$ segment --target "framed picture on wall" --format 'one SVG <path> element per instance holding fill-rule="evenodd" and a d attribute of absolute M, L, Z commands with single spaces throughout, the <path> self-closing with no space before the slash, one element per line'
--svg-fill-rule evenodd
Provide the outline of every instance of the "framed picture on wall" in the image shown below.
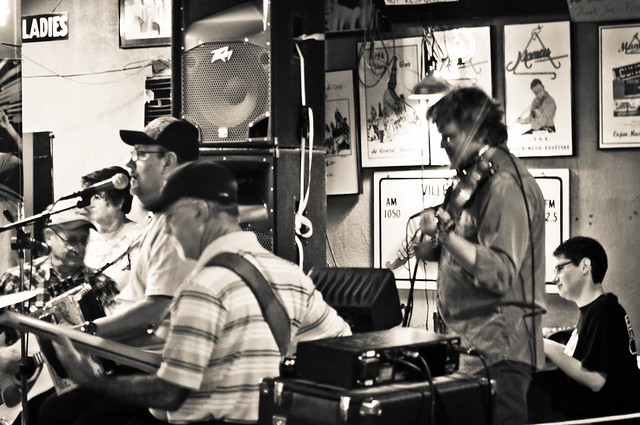
<path fill-rule="evenodd" d="M 325 76 L 325 133 L 324 142 L 327 179 L 326 194 L 331 195 L 356 194 L 361 193 L 362 187 L 360 180 L 358 150 L 358 143 L 355 120 L 356 114 L 355 109 L 354 74 L 353 70 L 328 71 Z"/>
<path fill-rule="evenodd" d="M 599 28 L 600 54 L 600 76 L 599 80 L 600 96 L 600 133 L 599 148 L 619 148 L 640 147 L 640 37 L 640 23 L 631 25 L 603 26 Z"/>
<path fill-rule="evenodd" d="M 127 48 L 165 46 L 169 46 L 171 41 L 171 0 L 119 0 L 119 10 L 120 48 Z"/>
<path fill-rule="evenodd" d="M 372 22 L 373 7 L 373 0 L 325 0 L 325 32 L 328 33 L 363 30 L 367 24 Z"/>
<path fill-rule="evenodd" d="M 421 105 L 418 100 L 412 100 L 408 98 L 413 88 L 419 82 L 419 72 L 422 53 L 422 37 L 414 37 L 391 40 L 378 40 L 373 43 L 358 43 L 359 71 L 359 93 L 361 156 L 363 167 L 382 167 L 420 165 L 429 163 L 428 133 L 423 125 L 424 111 L 420 111 Z"/>
<path fill-rule="evenodd" d="M 492 95 L 492 74 L 490 26 L 482 27 L 454 28 L 446 30 L 432 32 L 435 39 L 431 50 L 436 60 L 436 68 L 442 77 L 453 87 L 477 87 Z M 429 145 L 430 165 L 448 165 L 450 161 L 445 151 L 441 146 L 441 136 L 434 123 L 429 122 Z M 431 105 L 439 99 L 435 98 L 430 101 Z"/>
<path fill-rule="evenodd" d="M 535 157 L 568 156 L 573 155 L 572 130 L 572 103 L 570 37 L 570 21 L 527 24 L 507 25 L 504 29 L 504 46 L 506 118 L 508 133 L 508 144 L 511 151 L 519 157 Z"/>

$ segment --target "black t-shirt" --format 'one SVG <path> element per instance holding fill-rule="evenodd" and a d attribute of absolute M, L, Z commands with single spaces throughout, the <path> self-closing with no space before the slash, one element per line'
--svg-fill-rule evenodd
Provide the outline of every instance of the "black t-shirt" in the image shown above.
<path fill-rule="evenodd" d="M 583 367 L 592 371 L 602 372 L 607 375 L 606 383 L 598 393 L 569 378 L 569 411 L 567 415 L 572 418 L 585 418 L 627 413 L 640 411 L 640 372 L 637 365 L 636 348 L 632 329 L 628 316 L 615 295 L 609 293 L 599 297 L 591 303 L 581 308 L 577 329 L 578 333 L 578 340 L 573 357 L 581 361 Z"/>

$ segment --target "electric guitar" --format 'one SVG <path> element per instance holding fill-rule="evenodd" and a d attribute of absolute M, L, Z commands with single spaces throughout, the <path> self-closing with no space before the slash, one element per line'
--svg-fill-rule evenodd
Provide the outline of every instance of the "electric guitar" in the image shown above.
<path fill-rule="evenodd" d="M 162 359 L 160 353 L 147 351 L 89 334 L 67 327 L 54 324 L 17 313 L 3 308 L 0 312 L 0 325 L 16 329 L 21 332 L 31 333 L 45 340 L 55 340 L 61 335 L 67 336 L 78 350 L 94 354 L 117 363 L 129 366 L 148 373 L 155 373 L 159 367 Z M 45 369 L 47 365 L 43 364 L 43 369 L 40 373 L 39 381 L 49 377 L 49 382 L 43 381 L 42 386 L 35 384 L 29 391 L 29 398 L 39 394 L 53 386 L 49 371 Z M 0 406 L 0 418 L 13 422 L 22 409 L 19 403 L 13 407 Z"/>

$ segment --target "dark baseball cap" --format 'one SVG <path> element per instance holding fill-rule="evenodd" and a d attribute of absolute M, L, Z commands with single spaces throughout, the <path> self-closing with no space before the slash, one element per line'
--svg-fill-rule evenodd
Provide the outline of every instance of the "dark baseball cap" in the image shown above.
<path fill-rule="evenodd" d="M 231 172 L 221 164 L 211 159 L 204 159 L 184 164 L 175 169 L 168 175 L 158 200 L 147 208 L 153 212 L 160 212 L 165 210 L 173 203 L 182 198 L 188 197 L 207 200 L 232 202 L 237 203 L 237 181 Z"/>
<path fill-rule="evenodd" d="M 192 161 L 199 158 L 199 133 L 197 128 L 192 124 L 187 121 L 168 116 L 164 116 L 155 119 L 148 123 L 142 131 L 126 130 L 120 130 L 120 137 L 127 145 L 159 145 L 175 153 L 184 161 Z"/>

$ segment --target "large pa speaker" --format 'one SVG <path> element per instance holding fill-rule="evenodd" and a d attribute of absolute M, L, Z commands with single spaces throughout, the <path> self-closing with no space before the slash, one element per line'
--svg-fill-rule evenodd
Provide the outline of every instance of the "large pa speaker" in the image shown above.
<path fill-rule="evenodd" d="M 201 128 L 203 146 L 235 146 L 239 145 L 296 147 L 300 145 L 301 135 L 308 135 L 307 116 L 303 103 L 314 111 L 315 120 L 314 131 L 319 142 L 323 136 L 324 98 L 324 0 L 291 1 L 285 0 L 177 0 L 173 8 L 172 61 L 172 115 L 189 119 Z M 301 85 L 302 75 L 306 75 L 303 96 Z"/>
<path fill-rule="evenodd" d="M 300 247 L 302 248 L 303 268 L 306 272 L 315 267 L 326 266 L 326 210 L 325 165 L 323 152 L 316 151 L 312 152 L 311 185 L 307 206 L 303 214 L 312 224 L 312 234 L 307 237 L 298 237 L 299 246 L 296 242 L 296 229 L 295 216 L 300 204 L 300 155 L 305 154 L 308 166 L 308 152 L 304 153 L 299 149 L 260 149 L 243 150 L 202 148 L 200 157 L 219 161 L 233 173 L 238 183 L 238 199 L 240 208 L 241 226 L 245 230 L 254 232 L 262 246 L 277 255 L 297 264 L 300 263 Z"/>

